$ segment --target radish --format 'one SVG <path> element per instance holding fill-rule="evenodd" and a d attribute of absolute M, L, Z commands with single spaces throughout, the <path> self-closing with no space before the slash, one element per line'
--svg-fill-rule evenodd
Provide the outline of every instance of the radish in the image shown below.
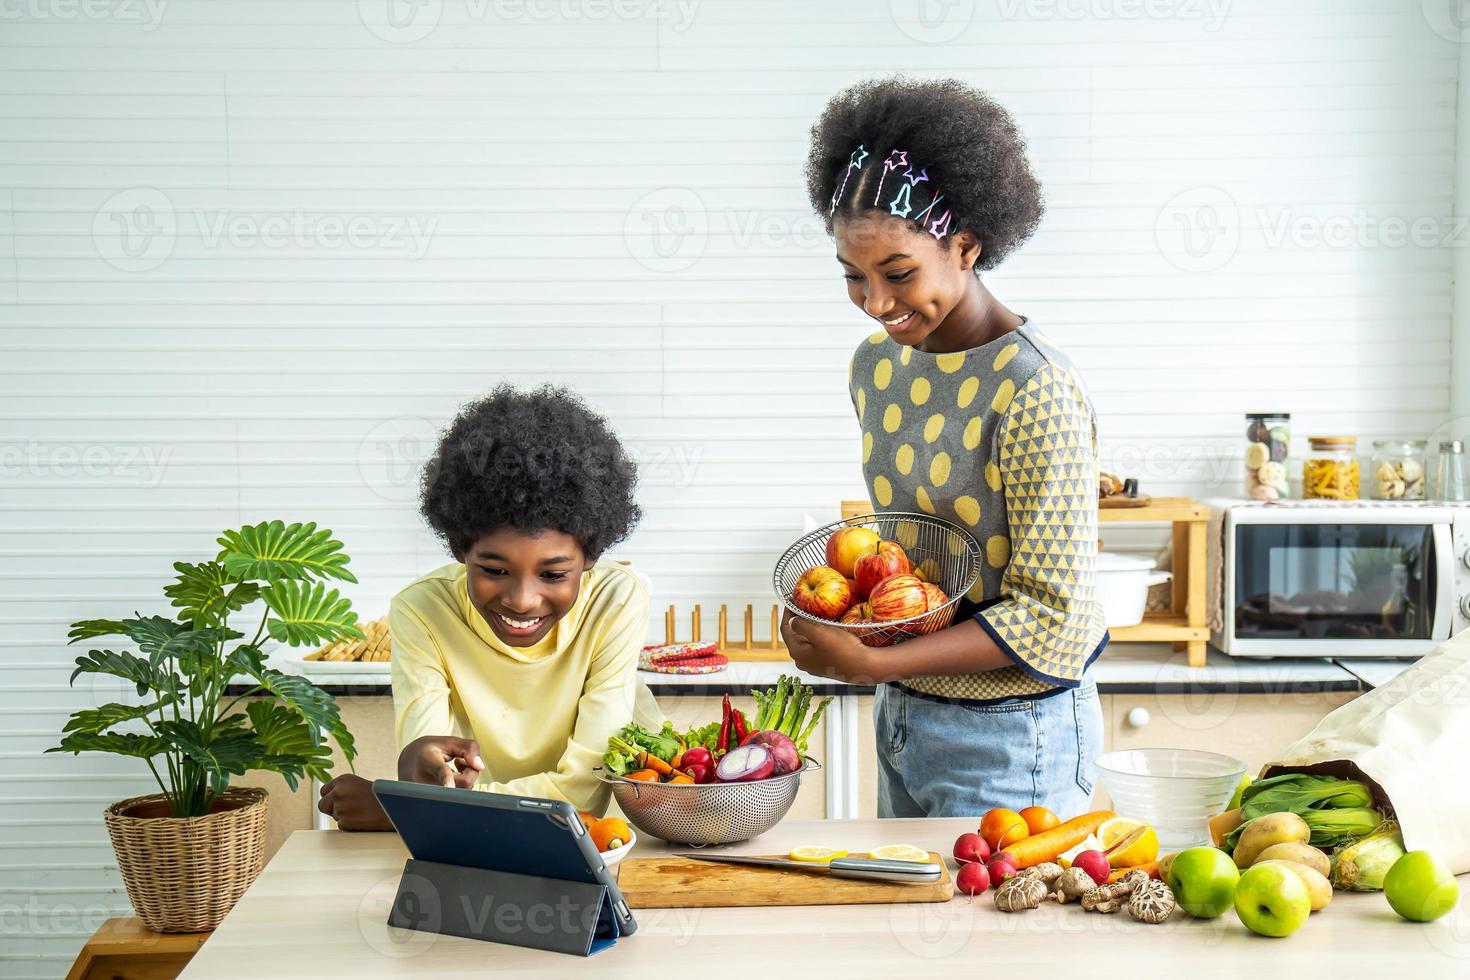
<path fill-rule="evenodd" d="M 962 864 L 956 877 L 956 886 L 958 890 L 967 895 L 977 895 L 986 891 L 990 886 L 990 877 L 986 866 L 977 862 Z"/>
<path fill-rule="evenodd" d="M 696 784 L 704 784 L 713 783 L 715 780 L 712 767 L 702 764 L 686 765 L 684 771 L 694 780 Z"/>
<path fill-rule="evenodd" d="M 773 775 L 775 766 L 773 754 L 765 745 L 753 744 L 740 746 L 727 752 L 717 763 L 715 776 L 719 782 L 744 782 L 763 780 Z"/>
<path fill-rule="evenodd" d="M 774 775 L 779 776 L 800 770 L 804 766 L 801 756 L 793 740 L 783 733 L 775 730 L 764 730 L 750 733 L 740 745 L 762 745 L 771 751 L 774 764 Z"/>
<path fill-rule="evenodd" d="M 687 771 L 691 766 L 703 766 L 713 771 L 714 761 L 711 752 L 702 746 L 697 746 L 686 749 L 682 755 L 681 767 Z"/>
<path fill-rule="evenodd" d="M 957 861 L 964 863 L 986 863 L 990 855 L 988 846 L 978 834 L 972 833 L 966 833 L 959 836 L 954 845 L 953 854 Z"/>

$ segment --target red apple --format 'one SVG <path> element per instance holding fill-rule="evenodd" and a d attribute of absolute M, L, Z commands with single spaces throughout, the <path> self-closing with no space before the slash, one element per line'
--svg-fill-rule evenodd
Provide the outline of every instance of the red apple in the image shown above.
<path fill-rule="evenodd" d="M 924 581 L 923 585 L 926 596 L 927 603 L 926 610 L 933 610 L 938 608 L 948 602 L 950 597 L 938 586 Z"/>
<path fill-rule="evenodd" d="M 798 607 L 808 613 L 825 619 L 834 620 L 843 615 L 852 599 L 851 590 L 842 574 L 827 566 L 817 566 L 803 574 L 797 582 L 793 592 L 793 600 Z"/>
<path fill-rule="evenodd" d="M 850 624 L 871 621 L 871 614 L 866 602 L 861 602 L 853 605 L 844 612 L 840 619 L 840 622 Z"/>
<path fill-rule="evenodd" d="M 878 543 L 878 554 L 890 553 L 902 560 L 902 567 L 899 573 L 910 573 L 914 571 L 914 567 L 903 547 L 896 542 L 884 539 Z"/>
<path fill-rule="evenodd" d="M 865 598 L 870 595 L 873 589 L 885 579 L 891 576 L 909 572 L 907 559 L 900 553 L 881 550 L 876 553 L 860 556 L 855 565 L 855 578 L 858 596 Z"/>
<path fill-rule="evenodd" d="M 845 577 L 853 577 L 856 560 L 863 555 L 876 553 L 880 540 L 878 534 L 867 528 L 859 526 L 848 526 L 838 530 L 828 537 L 826 544 L 826 553 L 827 565 L 838 571 Z"/>
<path fill-rule="evenodd" d="M 926 611 L 928 604 L 923 582 L 910 574 L 901 574 L 888 577 L 877 585 L 869 596 L 868 603 L 874 618 L 881 621 L 899 620 L 919 615 Z"/>

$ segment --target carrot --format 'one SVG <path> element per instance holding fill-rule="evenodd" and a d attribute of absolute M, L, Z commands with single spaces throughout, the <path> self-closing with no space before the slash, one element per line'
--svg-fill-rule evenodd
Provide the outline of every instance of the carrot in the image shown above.
<path fill-rule="evenodd" d="M 1108 883 L 1115 883 L 1130 872 L 1137 870 L 1144 871 L 1151 878 L 1158 879 L 1157 861 L 1134 866 L 1117 868 L 1111 871 L 1109 875 Z"/>
<path fill-rule="evenodd" d="M 1018 869 L 1054 860 L 1062 853 L 1080 844 L 1107 820 L 1115 816 L 1115 812 L 1108 810 L 1099 810 L 1073 818 L 1039 834 L 1032 835 L 1008 845 L 1005 849 L 1015 856 Z"/>
<path fill-rule="evenodd" d="M 658 773 L 651 769 L 645 768 L 625 774 L 624 778 L 637 781 L 659 782 L 660 778 Z"/>

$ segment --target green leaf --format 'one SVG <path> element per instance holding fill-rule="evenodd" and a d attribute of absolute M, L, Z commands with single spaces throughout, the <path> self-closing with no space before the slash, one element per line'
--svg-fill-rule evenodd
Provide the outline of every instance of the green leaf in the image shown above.
<path fill-rule="evenodd" d="M 222 562 L 227 574 L 239 578 L 278 581 L 283 579 L 308 580 L 315 578 L 336 578 L 356 583 L 356 579 L 345 567 L 350 559 L 342 550 L 342 543 L 334 539 L 330 530 L 317 530 L 315 522 L 286 524 L 277 520 L 223 532 L 218 541 L 222 549 L 215 561 Z"/>
<path fill-rule="evenodd" d="M 171 747 L 170 740 L 160 736 L 131 733 L 105 733 L 73 732 L 64 736 L 59 745 L 45 752 L 71 752 L 75 754 L 84 751 L 95 751 L 142 758 L 150 758 L 166 753 Z"/>
<path fill-rule="evenodd" d="M 180 617 L 191 622 L 197 626 L 222 620 L 230 613 L 243 608 L 259 598 L 259 587 L 255 582 L 238 581 L 227 572 L 224 565 L 218 562 L 206 562 L 198 564 L 176 562 L 173 567 L 179 573 L 175 581 L 164 588 L 164 593 L 172 599 L 172 605 L 180 609 Z"/>
<path fill-rule="evenodd" d="M 339 594 L 336 589 L 328 589 L 320 582 L 309 585 L 290 580 L 276 582 L 261 590 L 261 595 L 267 605 L 279 618 L 269 619 L 266 624 L 270 635 L 275 639 L 293 646 L 322 644 L 346 637 L 362 638 L 364 634 L 354 625 L 357 618 L 349 600 Z"/>
<path fill-rule="evenodd" d="M 192 676 L 198 672 L 200 666 L 195 658 L 212 654 L 216 646 L 226 636 L 226 631 L 219 628 L 191 629 L 188 625 L 157 616 L 152 616 L 122 621 L 126 634 L 137 643 L 141 652 L 148 655 L 151 664 L 156 668 L 166 659 L 177 659 L 184 674 Z"/>
<path fill-rule="evenodd" d="M 340 719 L 339 708 L 334 698 L 304 678 L 271 670 L 264 670 L 255 676 L 261 686 L 281 700 L 284 705 L 316 729 L 327 733 L 337 742 L 349 764 L 355 756 L 354 738 Z"/>
<path fill-rule="evenodd" d="M 332 762 L 330 748 L 316 737 L 310 725 L 288 708 L 278 703 L 263 701 L 250 702 L 246 709 L 254 728 L 257 740 L 271 760 L 271 768 L 276 769 L 280 760 L 289 758 L 293 765 L 308 774 L 324 781 L 329 777 Z M 294 783 L 288 775 L 287 780 L 294 791 Z"/>
<path fill-rule="evenodd" d="M 121 635 L 125 633 L 125 626 L 121 621 L 105 619 L 82 620 L 73 624 L 68 634 L 70 644 L 81 640 L 94 638 L 100 636 Z"/>
<path fill-rule="evenodd" d="M 250 769 L 261 756 L 260 747 L 250 733 L 233 732 L 220 736 L 207 738 L 196 723 L 187 719 L 160 722 L 156 727 L 176 748 L 210 774 L 216 785 L 223 786 L 231 775 L 240 775 Z"/>
<path fill-rule="evenodd" d="M 149 662 L 130 653 L 105 650 L 93 650 L 76 659 L 76 667 L 68 682 L 74 684 L 77 676 L 86 673 L 104 674 L 118 677 L 135 683 L 139 695 L 147 694 L 151 690 L 161 693 L 172 694 L 177 689 L 174 679 Z"/>
<path fill-rule="evenodd" d="M 142 705 L 130 705 L 119 703 L 108 703 L 97 708 L 83 709 L 74 712 L 63 728 L 63 733 L 76 731 L 90 734 L 97 734 L 114 725 L 147 717 L 162 707 L 173 703 L 178 699 L 172 696 L 167 696 L 151 703 Z"/>

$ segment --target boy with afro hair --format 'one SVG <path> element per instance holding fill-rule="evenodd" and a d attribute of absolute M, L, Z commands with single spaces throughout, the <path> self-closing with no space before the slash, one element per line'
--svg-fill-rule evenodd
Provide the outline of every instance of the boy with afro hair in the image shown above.
<path fill-rule="evenodd" d="M 641 515 L 634 498 L 637 468 L 606 422 L 570 392 L 547 386 L 527 393 L 505 385 L 463 409 L 442 438 L 422 477 L 421 512 L 456 560 L 403 588 L 389 607 L 399 779 L 503 793 L 566 800 L 582 810 L 602 813 L 610 794 L 595 774 L 609 737 L 631 719 L 658 720 L 659 711 L 635 672 L 649 622 L 649 594 L 636 575 L 617 563 L 599 560 L 609 548 L 626 537 Z M 318 807 L 346 830 L 392 829 L 365 778 L 344 774 L 324 786 Z"/>

